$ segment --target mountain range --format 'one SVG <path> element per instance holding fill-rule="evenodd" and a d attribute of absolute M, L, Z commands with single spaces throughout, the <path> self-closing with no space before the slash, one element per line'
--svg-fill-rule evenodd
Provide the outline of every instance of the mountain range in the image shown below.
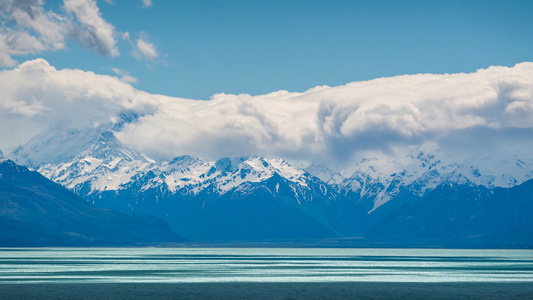
<path fill-rule="evenodd" d="M 334 243 L 354 243 L 360 245 L 417 246 L 453 246 L 528 247 L 533 245 L 533 223 L 531 189 L 533 185 L 533 164 L 520 157 L 500 158 L 480 157 L 470 160 L 460 160 L 433 146 L 413 148 L 403 156 L 394 159 L 386 156 L 367 157 L 356 164 L 340 170 L 332 170 L 323 165 L 314 164 L 304 169 L 292 166 L 284 160 L 254 156 L 223 158 L 212 161 L 189 155 L 175 157 L 171 160 L 152 159 L 139 150 L 123 144 L 113 134 L 124 123 L 118 123 L 112 127 L 97 127 L 87 130 L 52 128 L 44 131 L 23 145 L 12 150 L 7 156 L 16 162 L 33 169 L 53 181 L 65 187 L 98 209 L 111 209 L 128 214 L 139 214 L 155 216 L 167 222 L 172 230 L 191 240 L 206 242 L 327 241 Z M 126 122 L 130 122 L 139 116 L 125 114 L 121 118 Z"/>

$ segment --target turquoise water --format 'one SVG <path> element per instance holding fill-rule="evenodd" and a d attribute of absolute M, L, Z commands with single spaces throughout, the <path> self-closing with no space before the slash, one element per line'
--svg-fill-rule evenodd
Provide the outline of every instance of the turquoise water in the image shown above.
<path fill-rule="evenodd" d="M 430 249 L 380 249 L 252 248 L 19 248 L 0 248 L 0 283 L 77 283 L 198 282 L 533 282 L 533 250 L 452 250 Z"/>

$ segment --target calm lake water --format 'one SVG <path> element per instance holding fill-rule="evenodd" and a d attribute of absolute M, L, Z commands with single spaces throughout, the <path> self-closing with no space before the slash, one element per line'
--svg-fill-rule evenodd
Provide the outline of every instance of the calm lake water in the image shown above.
<path fill-rule="evenodd" d="M 148 283 L 203 282 L 529 282 L 533 282 L 533 250 L 452 250 L 430 249 L 340 249 L 236 248 L 16 248 L 0 248 L 0 283 L 121 283 L 144 282 Z"/>

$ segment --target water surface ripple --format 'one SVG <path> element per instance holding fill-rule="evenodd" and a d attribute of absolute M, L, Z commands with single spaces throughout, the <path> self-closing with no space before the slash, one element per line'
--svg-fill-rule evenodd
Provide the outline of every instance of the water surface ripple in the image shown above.
<path fill-rule="evenodd" d="M 389 249 L 244 248 L 0 248 L 0 283 L 169 283 L 186 282 L 190 283 L 213 282 L 533 282 L 533 250 L 487 250 Z"/>

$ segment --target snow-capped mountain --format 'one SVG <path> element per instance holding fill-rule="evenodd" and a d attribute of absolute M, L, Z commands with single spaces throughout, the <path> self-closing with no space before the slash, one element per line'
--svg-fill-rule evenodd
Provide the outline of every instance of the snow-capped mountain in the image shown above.
<path fill-rule="evenodd" d="M 367 199 L 373 202 L 370 212 L 374 211 L 404 190 L 421 197 L 443 183 L 463 183 L 490 187 L 510 187 L 520 184 L 533 177 L 533 164 L 516 156 L 505 160 L 486 157 L 467 161 L 458 161 L 448 154 L 435 147 L 417 148 L 398 158 L 394 158 L 386 156 L 366 158 L 345 170 L 334 171 L 323 165 L 312 165 L 304 170 L 293 167 L 281 159 L 271 159 L 255 156 L 232 158 L 223 158 L 216 161 L 206 161 L 198 157 L 190 156 L 181 156 L 169 161 L 156 162 L 140 151 L 126 147 L 116 139 L 111 129 L 99 127 L 87 130 L 70 130 L 55 128 L 45 131 L 25 144 L 14 149 L 9 156 L 19 163 L 34 168 L 47 177 L 61 184 L 83 196 L 100 192 L 121 189 L 144 177 L 140 190 L 159 188 L 171 194 L 178 192 L 183 193 L 196 194 L 209 187 L 221 195 L 244 183 L 261 182 L 277 174 L 298 186 L 306 188 L 310 175 L 318 179 L 331 190 L 335 190 L 342 195 L 351 194 L 356 200 Z M 115 128 L 138 117 L 124 114 L 121 122 L 114 124 Z"/>
<path fill-rule="evenodd" d="M 114 190 L 119 189 L 122 184 L 126 183 L 141 172 L 144 172 L 153 168 L 155 162 L 146 156 L 141 152 L 129 149 L 120 144 L 111 131 L 104 131 L 95 133 L 100 134 L 93 144 L 89 145 L 87 149 L 82 151 L 76 156 L 65 163 L 47 163 L 36 166 L 37 171 L 56 182 L 79 194 L 85 194 L 97 191 Z"/>
<path fill-rule="evenodd" d="M 72 161 L 78 154 L 92 145 L 102 130 L 101 128 L 96 128 L 85 130 L 67 130 L 63 128 L 58 127 L 45 130 L 38 135 L 34 137 L 24 145 L 19 146 L 12 150 L 9 156 L 15 159 L 17 163 L 33 168 L 45 164 L 60 164 L 68 161 Z"/>
<path fill-rule="evenodd" d="M 134 112 L 124 112 L 117 117 L 114 124 L 97 126 L 86 129 L 76 129 L 60 127 L 54 127 L 45 129 L 39 134 L 35 136 L 23 145 L 16 147 L 10 151 L 8 156 L 14 159 L 19 164 L 35 169 L 40 166 L 48 164 L 57 165 L 74 161 L 82 152 L 87 151 L 90 147 L 94 147 L 102 137 L 103 132 L 120 130 L 125 124 L 135 122 L 140 116 Z M 114 144 L 119 148 L 125 148 L 123 145 Z"/>
<path fill-rule="evenodd" d="M 193 240 L 251 240 L 361 236 L 395 210 L 410 202 L 418 201 L 444 185 L 482 187 L 489 190 L 501 187 L 507 188 L 519 185 L 533 177 L 533 165 L 526 160 L 515 157 L 505 159 L 481 158 L 461 161 L 451 155 L 431 146 L 415 148 L 402 155 L 368 157 L 344 169 L 332 170 L 323 165 L 312 165 L 305 169 L 295 168 L 284 160 L 253 156 L 226 158 L 210 161 L 194 156 L 180 156 L 168 161 L 156 161 L 138 150 L 125 146 L 115 137 L 113 130 L 128 122 L 134 121 L 138 116 L 124 115 L 121 120 L 111 127 L 98 127 L 84 131 L 55 128 L 45 131 L 8 155 L 16 161 L 28 165 L 50 179 L 66 187 L 97 207 L 115 209 L 123 212 L 155 215 L 167 221 L 173 229 Z"/>
<path fill-rule="evenodd" d="M 282 160 L 278 159 L 268 159 L 261 157 L 254 156 L 233 158 L 223 158 L 216 161 L 205 161 L 200 158 L 188 156 L 180 156 L 169 162 L 164 162 L 154 167 L 153 171 L 156 176 L 145 185 L 143 189 L 153 188 L 164 185 L 171 193 L 186 188 L 189 193 L 196 194 L 210 186 L 218 193 L 223 194 L 234 188 L 239 186 L 244 183 L 255 183 L 263 181 L 277 174 L 295 184 L 305 187 L 307 184 L 304 171 L 292 167 Z"/>
<path fill-rule="evenodd" d="M 141 152 L 122 145 L 115 137 L 112 131 L 100 129 L 86 131 L 84 140 L 93 142 L 75 156 L 69 151 L 59 151 L 48 155 L 56 154 L 61 157 L 49 157 L 42 163 L 36 163 L 36 156 L 24 155 L 26 147 L 18 147 L 11 155 L 24 161 L 31 159 L 32 165 L 38 172 L 73 191 L 96 206 L 102 208 L 110 208 L 129 213 L 151 214 L 162 218 L 177 230 L 181 230 L 195 222 L 198 229 L 217 218 L 218 212 L 228 209 L 227 214 L 234 214 L 230 223 L 222 220 L 215 227 L 224 231 L 226 236 L 235 239 L 248 239 L 246 229 L 250 227 L 250 223 L 266 211 L 271 211 L 268 217 L 262 216 L 267 228 L 283 219 L 294 219 L 293 228 L 280 228 L 274 233 L 266 231 L 257 238 L 288 238 L 305 235 L 312 236 L 317 234 L 322 237 L 337 236 L 337 231 L 342 231 L 339 226 L 331 223 L 325 215 L 329 210 L 327 202 L 332 196 L 326 184 L 302 170 L 291 166 L 283 160 L 252 156 L 220 159 L 215 161 L 208 161 L 192 156 L 181 156 L 169 161 L 154 161 Z M 53 134 L 48 131 L 30 141 L 29 147 L 36 150 L 39 141 L 47 140 L 42 147 L 62 142 L 65 136 L 80 134 L 80 132 L 60 132 L 57 142 L 53 140 Z M 189 230 L 188 236 L 195 238 L 216 238 L 214 226 L 199 231 Z M 223 207 L 219 207 L 225 200 L 233 203 Z M 66 159 L 60 163 L 53 163 L 60 159 Z M 304 229 L 298 224 L 308 224 Z"/>
<path fill-rule="evenodd" d="M 401 192 L 406 191 L 421 197 L 432 191 L 438 186 L 446 183 L 465 184 L 490 188 L 501 187 L 507 188 L 515 186 L 533 178 L 533 163 L 528 163 L 516 156 L 511 157 L 504 160 L 485 157 L 462 161 L 458 161 L 448 154 L 435 147 L 426 147 L 424 148 L 414 148 L 406 154 L 397 158 L 393 158 L 385 156 L 365 158 L 349 170 L 333 171 L 323 166 L 313 165 L 305 169 L 311 174 L 319 178 L 343 193 L 353 193 L 359 198 L 373 200 L 373 206 L 370 213 L 389 201 Z"/>
<path fill-rule="evenodd" d="M 293 167 L 281 159 L 271 159 L 255 156 L 231 158 L 223 158 L 216 161 L 206 161 L 200 158 L 191 156 L 183 156 L 177 157 L 170 161 L 157 162 L 149 158 L 141 152 L 125 147 L 116 139 L 111 131 L 103 131 L 96 142 L 67 162 L 57 164 L 49 163 L 39 165 L 35 168 L 45 176 L 79 193 L 90 194 L 106 191 L 122 189 L 140 178 L 145 178 L 140 190 L 145 190 L 157 188 L 166 190 L 170 193 L 180 192 L 185 193 L 196 194 L 209 187 L 222 194 L 244 183 L 254 183 L 263 181 L 277 174 L 295 184 L 306 187 L 307 181 L 304 171 Z"/>

